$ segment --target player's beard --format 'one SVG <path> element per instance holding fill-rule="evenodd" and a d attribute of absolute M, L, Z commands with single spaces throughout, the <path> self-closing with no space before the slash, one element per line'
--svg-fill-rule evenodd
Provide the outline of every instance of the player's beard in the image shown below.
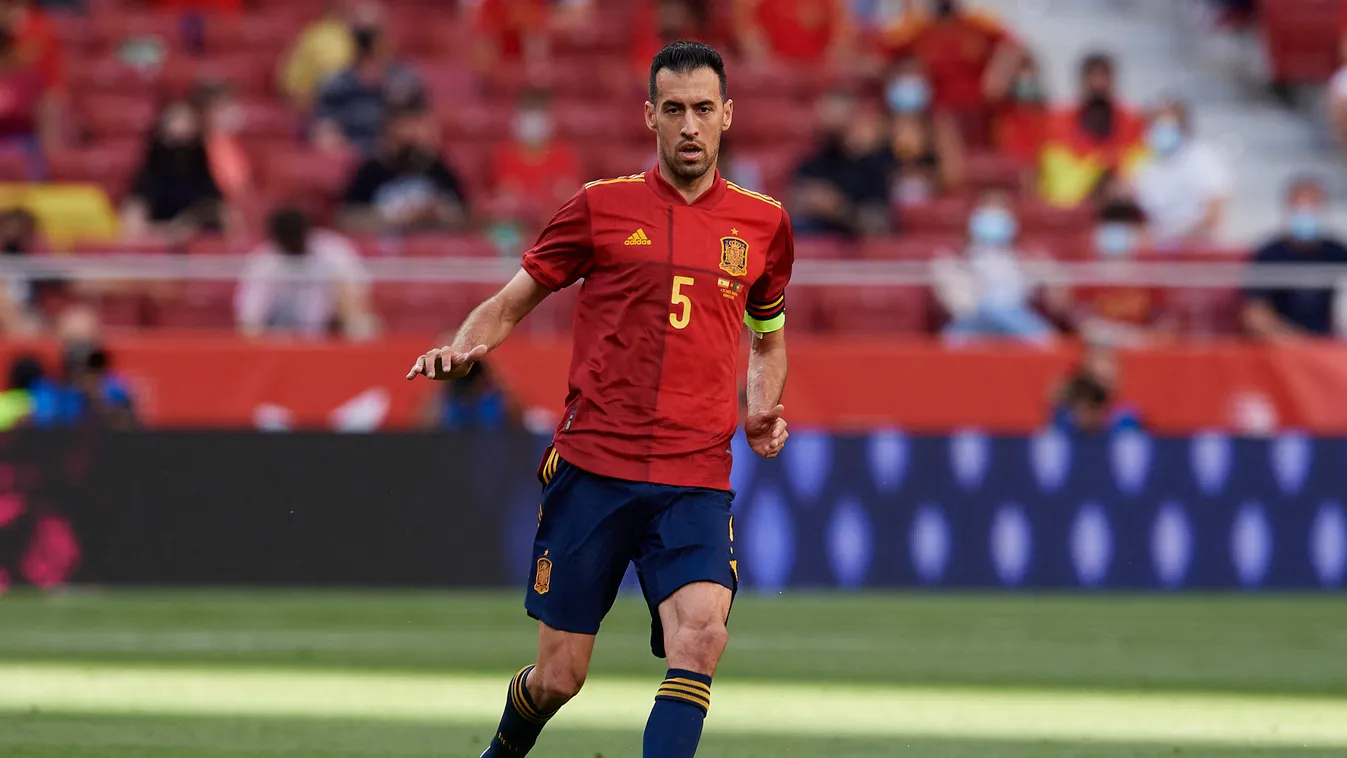
<path fill-rule="evenodd" d="M 698 144 L 702 151 L 698 159 L 693 162 L 685 161 L 680 152 L 681 147 L 687 143 L 680 143 L 665 151 L 664 158 L 665 165 L 669 168 L 672 176 L 682 182 L 689 183 L 694 182 L 716 167 L 718 160 L 719 151 L 717 146 Z"/>

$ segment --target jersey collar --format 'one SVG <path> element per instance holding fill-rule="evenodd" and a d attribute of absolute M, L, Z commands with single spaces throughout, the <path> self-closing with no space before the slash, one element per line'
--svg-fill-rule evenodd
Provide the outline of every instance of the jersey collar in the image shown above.
<path fill-rule="evenodd" d="M 718 169 L 715 170 L 715 179 L 711 187 L 693 202 L 689 204 L 679 192 L 666 180 L 661 176 L 658 165 L 644 173 L 645 181 L 648 187 L 660 198 L 672 204 L 692 207 L 707 208 L 714 207 L 725 194 L 727 190 L 727 182 L 721 175 Z"/>

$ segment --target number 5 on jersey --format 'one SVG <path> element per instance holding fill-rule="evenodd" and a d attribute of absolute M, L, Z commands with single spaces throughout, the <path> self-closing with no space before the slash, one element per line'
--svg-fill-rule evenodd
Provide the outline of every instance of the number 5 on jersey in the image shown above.
<path fill-rule="evenodd" d="M 682 293 L 682 288 L 692 286 L 695 280 L 691 277 L 681 276 L 674 276 L 673 281 L 671 299 L 671 305 L 678 309 L 670 311 L 669 322 L 676 329 L 684 329 L 690 321 L 692 306 L 689 296 Z"/>

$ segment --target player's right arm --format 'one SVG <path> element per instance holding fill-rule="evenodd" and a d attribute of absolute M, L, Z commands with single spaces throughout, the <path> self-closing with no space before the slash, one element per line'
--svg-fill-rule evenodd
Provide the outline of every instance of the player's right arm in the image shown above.
<path fill-rule="evenodd" d="M 542 233 L 536 245 L 524 254 L 521 271 L 499 292 L 478 306 L 463 323 L 451 344 L 428 352 L 419 358 L 405 377 L 410 380 L 421 374 L 431 379 L 450 380 L 466 375 L 474 363 L 504 341 L 518 323 L 551 293 L 572 284 L 591 270 L 593 263 L 593 245 L 586 189 L 582 190 L 562 206 Z"/>

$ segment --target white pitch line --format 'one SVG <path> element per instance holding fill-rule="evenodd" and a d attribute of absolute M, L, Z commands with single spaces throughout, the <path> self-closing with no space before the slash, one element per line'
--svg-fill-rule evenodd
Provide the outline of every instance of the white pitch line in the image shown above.
<path fill-rule="evenodd" d="M 1014 740 L 1088 740 L 1183 745 L 1308 746 L 1347 748 L 1347 700 L 1322 697 L 1038 691 L 940 687 L 893 687 L 744 683 L 716 682 L 708 729 L 721 732 L 899 737 L 951 737 Z M 277 670 L 239 670 L 26 664 L 0 664 L 0 712 L 44 711 L 69 713 L 324 718 L 476 724 L 489 728 L 499 716 L 509 672 L 498 677 Z M 642 728 L 658 681 L 606 678 L 592 679 L 581 696 L 557 717 L 553 728 L 586 729 Z"/>

